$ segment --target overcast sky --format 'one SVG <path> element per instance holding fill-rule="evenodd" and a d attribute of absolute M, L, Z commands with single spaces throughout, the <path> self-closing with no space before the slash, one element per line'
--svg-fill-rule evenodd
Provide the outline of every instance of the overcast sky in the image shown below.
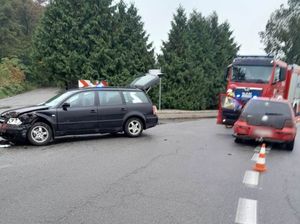
<path fill-rule="evenodd" d="M 264 54 L 263 45 L 260 43 L 259 32 L 264 30 L 266 24 L 271 14 L 274 10 L 279 8 L 281 4 L 286 4 L 288 0 L 253 0 L 249 1 L 239 0 L 124 0 L 129 3 L 133 2 L 138 9 L 145 25 L 145 29 L 150 35 L 150 39 L 154 44 L 157 53 L 160 52 L 161 40 L 167 40 L 169 31 L 171 26 L 170 23 L 176 10 L 180 4 L 185 8 L 188 14 L 194 9 L 206 16 L 210 14 L 211 12 L 216 11 L 221 21 L 227 21 L 230 23 L 236 42 L 241 45 L 241 48 L 239 54 Z"/>

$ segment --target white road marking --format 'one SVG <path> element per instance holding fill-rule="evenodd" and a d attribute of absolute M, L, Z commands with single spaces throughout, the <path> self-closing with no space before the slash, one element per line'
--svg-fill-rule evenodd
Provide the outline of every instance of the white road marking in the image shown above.
<path fill-rule="evenodd" d="M 0 148 L 7 148 L 11 146 L 12 145 L 0 145 Z"/>
<path fill-rule="evenodd" d="M 243 183 L 250 186 L 257 186 L 259 181 L 259 172 L 253 171 L 246 171 L 244 176 Z"/>
<path fill-rule="evenodd" d="M 261 146 L 257 146 L 254 150 L 254 152 L 255 152 L 259 153 L 261 148 Z"/>
<path fill-rule="evenodd" d="M 241 198 L 239 198 L 239 199 L 236 216 L 235 223 L 242 224 L 256 224 L 257 222 L 257 202 L 256 200 Z"/>
<path fill-rule="evenodd" d="M 259 154 L 260 153 L 255 153 L 252 158 L 251 160 L 256 162 L 258 160 Z"/>
<path fill-rule="evenodd" d="M 13 166 L 11 164 L 7 164 L 5 165 L 0 165 L 0 169 L 2 169 L 7 168 Z"/>

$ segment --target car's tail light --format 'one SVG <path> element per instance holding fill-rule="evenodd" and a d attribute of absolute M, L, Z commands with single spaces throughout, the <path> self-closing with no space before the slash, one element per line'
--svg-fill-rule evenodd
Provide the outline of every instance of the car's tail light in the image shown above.
<path fill-rule="evenodd" d="M 153 110 L 153 114 L 156 115 L 157 115 L 157 108 L 154 104 L 152 108 Z"/>
<path fill-rule="evenodd" d="M 284 127 L 289 128 L 293 128 L 295 126 L 294 122 L 290 119 L 288 120 L 286 120 L 285 123 Z"/>

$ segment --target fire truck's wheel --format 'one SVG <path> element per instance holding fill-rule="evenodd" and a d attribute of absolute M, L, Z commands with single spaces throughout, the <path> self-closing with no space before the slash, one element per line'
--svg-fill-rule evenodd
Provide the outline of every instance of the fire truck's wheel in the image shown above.
<path fill-rule="evenodd" d="M 289 142 L 285 144 L 285 148 L 289 151 L 293 151 L 294 147 L 294 141 L 290 141 L 292 142 Z"/>

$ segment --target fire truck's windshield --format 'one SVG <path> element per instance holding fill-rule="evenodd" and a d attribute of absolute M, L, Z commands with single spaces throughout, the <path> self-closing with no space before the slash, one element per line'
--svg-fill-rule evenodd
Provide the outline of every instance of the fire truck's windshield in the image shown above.
<path fill-rule="evenodd" d="M 240 65 L 238 66 L 233 66 L 233 69 L 231 81 L 238 82 L 257 83 L 268 83 L 270 80 L 272 72 L 272 66 L 251 66 L 247 65 L 247 66 Z"/>

